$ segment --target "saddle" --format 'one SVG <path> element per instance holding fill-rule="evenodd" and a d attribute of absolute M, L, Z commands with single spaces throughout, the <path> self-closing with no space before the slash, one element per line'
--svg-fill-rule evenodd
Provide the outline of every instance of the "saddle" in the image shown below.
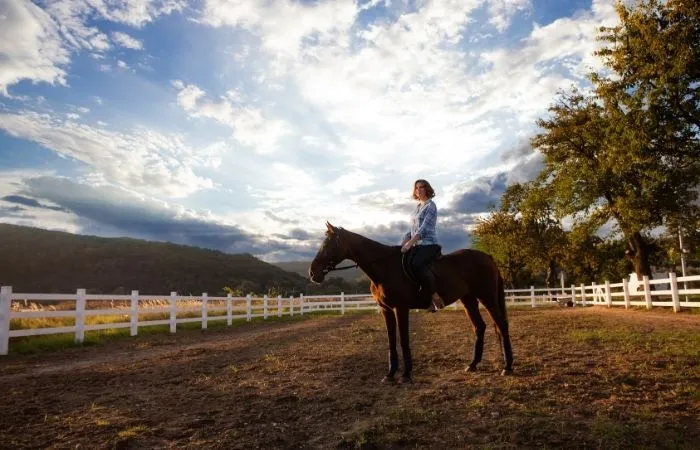
<path fill-rule="evenodd" d="M 402 255 L 402 267 L 405 274 L 410 280 L 420 286 L 420 283 L 414 272 L 412 263 L 416 252 L 416 248 L 414 247 L 407 252 Z M 431 270 L 435 276 L 437 274 L 435 267 L 435 262 L 443 257 L 442 252 L 441 246 L 437 254 L 433 259 L 429 265 L 429 270 Z"/>

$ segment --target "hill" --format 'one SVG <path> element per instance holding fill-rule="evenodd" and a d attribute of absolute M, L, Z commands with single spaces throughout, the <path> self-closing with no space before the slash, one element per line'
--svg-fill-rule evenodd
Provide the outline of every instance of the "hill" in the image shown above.
<path fill-rule="evenodd" d="M 126 238 L 106 238 L 73 234 L 14 225 L 0 224 L 0 285 L 12 285 L 15 292 L 36 292 L 73 293 L 78 288 L 86 288 L 89 293 L 125 294 L 137 289 L 142 294 L 160 294 L 175 291 L 181 294 L 199 294 L 206 291 L 212 296 L 223 295 L 225 285 L 245 293 L 269 293 L 288 295 L 317 292 L 319 288 L 311 285 L 304 277 L 264 262 L 249 254 L 230 254 L 196 247 Z M 338 286 L 328 285 L 327 289 L 337 289 Z"/>

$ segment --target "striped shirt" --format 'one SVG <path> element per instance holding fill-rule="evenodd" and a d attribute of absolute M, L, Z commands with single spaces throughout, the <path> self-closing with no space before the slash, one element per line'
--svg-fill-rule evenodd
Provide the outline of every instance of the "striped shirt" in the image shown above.
<path fill-rule="evenodd" d="M 420 240 L 415 243 L 418 245 L 426 245 L 433 244 L 438 245 L 436 230 L 437 214 L 437 207 L 433 201 L 430 199 L 423 204 L 418 204 L 415 211 L 411 217 L 411 230 L 404 235 L 404 241 L 409 239 L 416 235 L 420 235 Z"/>

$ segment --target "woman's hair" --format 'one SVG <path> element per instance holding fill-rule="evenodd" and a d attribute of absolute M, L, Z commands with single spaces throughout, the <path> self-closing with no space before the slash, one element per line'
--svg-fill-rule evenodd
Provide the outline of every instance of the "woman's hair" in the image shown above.
<path fill-rule="evenodd" d="M 419 179 L 414 182 L 413 187 L 412 198 L 417 200 L 418 198 L 416 194 L 416 186 L 418 183 L 422 183 L 425 185 L 426 189 L 426 194 L 428 198 L 432 198 L 435 196 L 435 192 L 429 182 L 423 179 Z"/>

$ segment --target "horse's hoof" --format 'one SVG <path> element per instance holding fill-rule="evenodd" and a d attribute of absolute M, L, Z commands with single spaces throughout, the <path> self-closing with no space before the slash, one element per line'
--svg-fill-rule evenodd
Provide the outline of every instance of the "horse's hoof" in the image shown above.
<path fill-rule="evenodd" d="M 384 377 L 383 377 L 381 381 L 382 384 L 395 384 L 396 382 L 395 378 L 392 376 L 388 375 Z"/>
<path fill-rule="evenodd" d="M 469 365 L 465 370 L 465 372 L 473 372 L 477 371 L 477 366 L 475 365 Z"/>
<path fill-rule="evenodd" d="M 503 369 L 501 373 L 502 376 L 512 375 L 513 373 L 513 369 L 507 368 L 505 369 Z"/>
<path fill-rule="evenodd" d="M 403 384 L 411 384 L 412 382 L 412 380 L 410 376 L 407 376 L 403 375 L 400 379 L 400 383 Z"/>

